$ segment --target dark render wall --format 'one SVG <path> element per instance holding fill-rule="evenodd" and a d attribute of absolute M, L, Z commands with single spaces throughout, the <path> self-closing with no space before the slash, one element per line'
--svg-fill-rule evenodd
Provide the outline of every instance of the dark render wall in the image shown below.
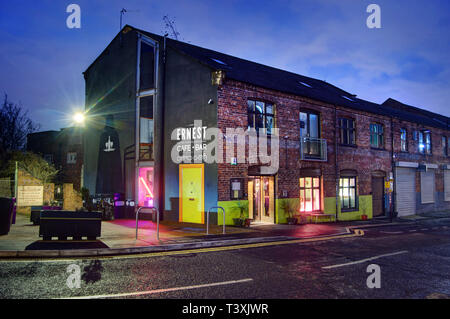
<path fill-rule="evenodd" d="M 164 137 L 165 141 L 164 148 L 165 182 L 165 218 L 171 220 L 178 220 L 179 214 L 179 165 L 173 162 L 171 158 L 171 151 L 176 142 L 171 140 L 171 134 L 173 130 L 179 127 L 188 127 L 194 123 L 194 120 L 202 120 L 202 125 L 209 127 L 217 127 L 217 87 L 212 85 L 211 74 L 212 70 L 189 57 L 168 48 L 167 52 L 165 117 Z M 217 206 L 217 164 L 209 164 L 205 163 L 205 210 L 212 206 Z M 208 104 L 209 99 L 213 100 L 215 104 Z M 211 223 L 216 223 L 215 219 L 211 218 Z"/>
<path fill-rule="evenodd" d="M 111 113 L 114 117 L 114 126 L 119 135 L 121 155 L 121 171 L 123 167 L 123 153 L 125 148 L 135 142 L 135 111 L 136 79 L 136 68 L 137 58 L 136 54 L 137 36 L 135 30 L 122 34 L 122 41 L 118 35 L 85 73 L 86 87 L 86 98 L 85 107 L 88 112 L 89 121 L 85 128 L 84 181 L 84 186 L 88 188 L 91 194 L 96 194 L 97 163 L 99 154 L 99 138 L 104 129 L 106 116 Z M 134 161 L 128 161 L 127 171 L 134 174 Z M 130 192 L 135 177 L 129 175 L 127 188 Z M 117 191 L 123 191 L 122 185 Z"/>

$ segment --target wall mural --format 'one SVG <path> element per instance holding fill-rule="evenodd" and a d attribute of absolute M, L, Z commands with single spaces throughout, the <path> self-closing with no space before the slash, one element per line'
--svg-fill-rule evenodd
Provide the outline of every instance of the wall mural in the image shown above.
<path fill-rule="evenodd" d="M 119 140 L 119 136 L 116 129 L 114 127 L 114 120 L 113 115 L 108 115 L 106 118 L 106 125 L 100 137 L 98 163 L 97 169 L 96 192 L 98 194 L 112 194 L 123 191 L 122 172 L 121 157 Z"/>

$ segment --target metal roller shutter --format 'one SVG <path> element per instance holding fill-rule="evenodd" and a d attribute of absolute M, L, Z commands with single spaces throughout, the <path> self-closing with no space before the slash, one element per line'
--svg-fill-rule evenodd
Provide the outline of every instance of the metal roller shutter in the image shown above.
<path fill-rule="evenodd" d="M 444 172 L 444 183 L 445 201 L 450 201 L 450 171 L 446 170 Z"/>
<path fill-rule="evenodd" d="M 435 178 L 435 173 L 433 169 L 431 169 L 425 172 L 421 172 L 420 177 L 421 175 L 421 203 L 424 204 L 430 203 L 434 203 Z"/>
<path fill-rule="evenodd" d="M 414 215 L 416 211 L 416 203 L 415 180 L 415 174 L 416 170 L 409 168 L 396 168 L 396 204 L 398 216 Z"/>

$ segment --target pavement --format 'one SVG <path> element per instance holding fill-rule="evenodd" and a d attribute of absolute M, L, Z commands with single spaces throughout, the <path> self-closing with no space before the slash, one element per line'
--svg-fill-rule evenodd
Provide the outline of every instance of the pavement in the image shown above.
<path fill-rule="evenodd" d="M 393 222 L 385 218 L 377 218 L 366 221 L 361 221 L 295 225 L 252 224 L 250 228 L 227 226 L 225 235 L 222 234 L 222 226 L 210 225 L 210 235 L 206 235 L 206 230 L 203 225 L 165 221 L 161 221 L 158 241 L 156 234 L 156 224 L 150 221 L 143 220 L 139 221 L 138 239 L 135 238 L 135 220 L 127 219 L 102 222 L 102 235 L 98 240 L 92 241 L 85 240 L 81 241 L 68 240 L 64 241 L 43 241 L 39 236 L 39 227 L 31 223 L 28 216 L 19 214 L 8 235 L 0 236 L 0 258 L 94 256 L 147 253 L 165 251 L 262 243 L 317 239 L 324 240 L 341 236 L 359 236 L 363 234 L 358 229 L 406 223 L 412 223 L 422 220 L 450 217 L 450 212 L 440 212 L 424 215 L 414 215 L 407 218 L 397 218 Z"/>

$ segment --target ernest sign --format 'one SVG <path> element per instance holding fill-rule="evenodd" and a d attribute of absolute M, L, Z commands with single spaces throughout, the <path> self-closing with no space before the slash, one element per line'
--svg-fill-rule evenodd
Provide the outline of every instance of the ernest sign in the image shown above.
<path fill-rule="evenodd" d="M 42 206 L 43 204 L 43 193 L 44 187 L 42 186 L 18 186 L 18 197 L 17 206 Z"/>

